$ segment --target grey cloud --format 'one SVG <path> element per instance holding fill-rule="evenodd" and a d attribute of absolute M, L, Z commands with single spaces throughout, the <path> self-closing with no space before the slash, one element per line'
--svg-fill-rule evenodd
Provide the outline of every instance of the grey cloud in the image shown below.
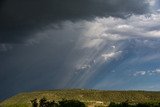
<path fill-rule="evenodd" d="M 4 0 L 0 2 L 1 6 L 0 11 L 1 18 L 0 16 L 0 43 L 11 43 L 24 42 L 25 39 L 30 37 L 31 33 L 34 33 L 35 31 L 40 29 L 51 23 L 56 23 L 67 20 L 75 21 L 78 20 L 89 20 L 96 17 L 104 17 L 111 16 L 124 18 L 126 15 L 133 14 L 141 14 L 145 13 L 149 11 L 149 4 L 145 1 L 147 0 L 62 0 L 31 0 Z"/>
<path fill-rule="evenodd" d="M 132 38 L 132 35 L 128 35 L 133 34 L 141 32 L 149 33 L 145 28 L 149 26 L 158 25 L 159 19 L 160 18 L 158 14 L 154 14 L 157 16 L 152 17 L 157 20 L 149 19 L 145 17 L 139 16 L 133 16 L 126 20 L 122 19 L 109 17 L 110 18 L 100 18 L 96 20 L 92 21 L 80 21 L 75 23 L 68 21 L 62 24 L 63 28 L 59 30 L 50 28 L 45 31 L 38 32 L 40 34 L 49 36 L 43 40 L 39 44 L 33 45 L 25 46 L 21 44 L 13 44 L 15 45 L 12 50 L 5 52 L 0 52 L 0 77 L 1 85 L 0 94 L 1 98 L 23 91 L 30 91 L 38 89 L 69 88 L 92 88 L 97 85 L 103 83 L 123 80 L 124 81 L 128 80 L 128 70 L 132 70 L 134 71 L 142 67 L 146 67 L 146 69 L 153 67 L 158 68 L 159 64 L 160 49 L 160 43 L 158 38 L 153 38 L 151 41 L 152 35 L 148 38 L 143 35 L 139 35 L 140 38 Z M 119 36 L 108 35 L 108 33 L 112 33 L 105 30 L 110 29 L 113 33 L 117 31 L 121 31 L 128 32 L 127 38 L 123 40 L 123 34 L 119 32 Z M 102 54 L 109 54 L 114 57 L 106 61 Z M 134 78 L 131 82 L 127 82 L 128 86 L 133 83 L 136 83 Z M 115 52 L 122 52 L 122 54 L 116 56 Z M 109 36 L 102 38 L 100 36 L 104 34 L 103 33 Z M 115 88 L 118 86 L 115 84 L 114 88 L 118 89 L 122 87 Z M 114 69 L 117 73 L 111 73 Z M 99 39 L 104 39 L 101 41 L 97 40 Z M 147 24 L 143 22 L 146 20 Z M 131 31 L 129 27 L 127 26 L 131 26 Z M 128 88 L 126 84 L 125 89 Z M 86 69 L 82 68 L 89 67 Z M 158 64 L 155 64 L 156 61 Z M 108 86 L 105 87 L 108 89 Z M 116 77 L 116 81 L 114 80 Z"/>
<path fill-rule="evenodd" d="M 156 0 L 155 4 L 156 8 L 158 8 L 159 10 L 160 6 L 160 0 Z"/>

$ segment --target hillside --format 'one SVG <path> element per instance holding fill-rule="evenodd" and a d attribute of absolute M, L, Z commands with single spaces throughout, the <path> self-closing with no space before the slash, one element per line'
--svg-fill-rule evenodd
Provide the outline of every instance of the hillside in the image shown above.
<path fill-rule="evenodd" d="M 152 102 L 156 102 L 160 101 L 160 92 L 139 91 L 108 91 L 92 90 L 88 90 L 77 89 L 73 90 L 60 90 L 44 91 L 40 91 L 24 93 L 21 93 L 6 100 L 0 103 L 0 107 L 30 107 L 31 105 L 30 100 L 37 98 L 38 100 L 44 97 L 45 97 L 49 100 L 53 100 L 58 101 L 62 99 L 62 98 L 67 99 L 73 99 L 81 101 L 88 105 L 107 105 L 111 102 L 123 102 L 127 100 L 128 100 L 129 103 L 137 103 Z"/>

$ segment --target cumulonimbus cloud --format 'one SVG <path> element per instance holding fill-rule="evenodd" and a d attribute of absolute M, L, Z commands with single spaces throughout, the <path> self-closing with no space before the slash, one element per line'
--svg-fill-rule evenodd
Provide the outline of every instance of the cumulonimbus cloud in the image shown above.
<path fill-rule="evenodd" d="M 1 2 L 0 13 L 0 43 L 11 43 L 22 42 L 27 38 L 30 33 L 34 33 L 35 30 L 42 28 L 47 25 L 51 23 L 55 23 L 67 20 L 75 21 L 78 20 L 89 20 L 96 17 L 105 17 L 109 16 L 118 17 L 124 18 L 131 14 L 143 14 L 149 11 L 149 3 L 145 0 L 92 0 L 41 0 L 10 0 L 3 0 L 3 2 Z"/>

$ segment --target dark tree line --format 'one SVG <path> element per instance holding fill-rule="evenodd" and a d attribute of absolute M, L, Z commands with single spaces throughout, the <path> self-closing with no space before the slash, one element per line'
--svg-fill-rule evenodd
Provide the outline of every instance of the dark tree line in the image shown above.
<path fill-rule="evenodd" d="M 54 100 L 52 101 L 47 101 L 47 99 L 46 98 L 42 98 L 41 100 L 40 98 L 39 104 L 37 100 L 38 99 L 31 100 L 32 106 L 33 107 L 86 107 L 84 103 L 77 100 L 70 100 L 62 99 L 61 101 L 55 102 Z"/>
<path fill-rule="evenodd" d="M 47 99 L 45 98 L 43 98 L 39 100 L 39 103 L 37 99 L 31 100 L 32 106 L 33 107 L 86 107 L 84 103 L 77 100 L 70 100 L 62 99 L 61 101 L 55 102 L 54 100 L 52 101 L 47 101 Z M 160 107 L 160 103 L 141 103 L 133 104 L 129 104 L 128 101 L 124 101 L 126 102 L 118 103 L 111 102 L 109 106 L 107 107 Z"/>

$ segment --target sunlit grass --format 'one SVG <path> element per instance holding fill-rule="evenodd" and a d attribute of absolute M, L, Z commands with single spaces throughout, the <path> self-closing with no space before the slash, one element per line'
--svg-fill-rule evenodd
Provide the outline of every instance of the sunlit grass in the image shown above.
<path fill-rule="evenodd" d="M 31 105 L 30 99 L 31 100 L 32 100 L 36 98 L 39 100 L 44 97 L 45 97 L 49 100 L 60 101 L 62 98 L 67 99 L 72 99 L 81 101 L 88 105 L 97 105 L 101 106 L 105 105 L 109 105 L 110 102 L 118 102 L 116 103 L 125 102 L 127 99 L 129 103 L 141 103 L 150 102 L 148 103 L 160 102 L 160 92 L 155 92 L 137 91 L 108 91 L 90 90 L 86 90 L 76 89 L 74 90 L 62 90 L 44 91 L 39 91 L 28 93 L 22 93 L 12 97 L 6 100 L 0 104 L 0 107 L 30 107 Z"/>

